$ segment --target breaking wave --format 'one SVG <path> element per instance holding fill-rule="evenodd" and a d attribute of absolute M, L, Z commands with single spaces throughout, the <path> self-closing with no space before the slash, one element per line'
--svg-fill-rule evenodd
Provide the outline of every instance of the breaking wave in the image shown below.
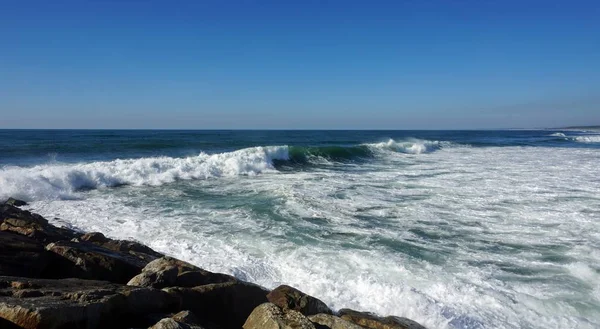
<path fill-rule="evenodd" d="M 12 196 L 29 200 L 62 199 L 76 198 L 77 191 L 126 185 L 139 186 L 158 186 L 181 180 L 195 180 L 236 176 L 249 176 L 265 173 L 275 173 L 285 165 L 317 165 L 326 162 L 354 162 L 365 161 L 378 156 L 384 151 L 412 154 L 431 152 L 442 147 L 444 143 L 420 140 L 397 142 L 390 139 L 388 142 L 350 146 L 330 146 L 314 147 L 292 146 L 262 146 L 215 154 L 202 153 L 196 156 L 180 158 L 174 157 L 155 157 L 72 164 L 53 163 L 28 167 L 5 167 L 0 170 L 0 199 Z"/>

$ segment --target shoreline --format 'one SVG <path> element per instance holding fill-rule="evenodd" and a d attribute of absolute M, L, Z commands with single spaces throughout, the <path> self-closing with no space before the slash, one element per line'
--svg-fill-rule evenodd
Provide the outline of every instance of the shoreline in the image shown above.
<path fill-rule="evenodd" d="M 67 228 L 54 226 L 41 216 L 20 208 L 25 202 L 11 198 L 0 205 L 0 319 L 0 328 L 15 328 L 141 328 L 267 329 L 274 328 L 337 329 L 421 329 L 425 327 L 409 319 L 392 316 L 382 317 L 371 313 L 345 309 L 334 312 L 320 300 L 285 284 L 271 290 L 226 274 L 210 272 L 188 263 L 155 251 L 139 242 L 109 239 L 99 232 L 80 232 Z"/>

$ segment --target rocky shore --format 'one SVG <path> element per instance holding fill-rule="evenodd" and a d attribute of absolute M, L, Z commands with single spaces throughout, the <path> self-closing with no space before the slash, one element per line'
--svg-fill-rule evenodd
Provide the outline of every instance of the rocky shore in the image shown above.
<path fill-rule="evenodd" d="M 176 329 L 180 328 L 233 329 L 420 329 L 425 327 L 409 319 L 393 316 L 381 317 L 370 313 L 344 309 L 334 312 L 325 303 L 290 286 L 282 285 L 271 291 L 263 287 L 239 280 L 229 275 L 210 272 L 180 260 L 164 255 L 138 242 L 109 239 L 99 232 L 85 233 L 54 226 L 40 215 L 21 209 L 27 203 L 11 198 L 0 205 L 0 328 L 53 329 L 80 328 L 133 328 Z"/>

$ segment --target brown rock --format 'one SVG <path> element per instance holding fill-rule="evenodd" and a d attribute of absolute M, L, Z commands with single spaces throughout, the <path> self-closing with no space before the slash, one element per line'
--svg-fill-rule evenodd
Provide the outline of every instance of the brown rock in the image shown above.
<path fill-rule="evenodd" d="M 402 317 L 389 316 L 385 317 L 380 317 L 370 313 L 364 312 L 360 312 L 349 309 L 343 309 L 339 311 L 340 318 L 352 322 L 364 328 L 373 329 L 426 329 L 425 327 L 416 322 L 406 318 Z"/>
<path fill-rule="evenodd" d="M 318 314 L 314 315 L 308 317 L 309 320 L 315 324 L 325 328 L 334 329 L 365 329 L 351 322 L 342 319 L 336 316 L 328 314 Z"/>
<path fill-rule="evenodd" d="M 285 311 L 290 310 L 298 311 L 307 316 L 321 313 L 332 314 L 332 312 L 325 303 L 318 299 L 304 293 L 292 287 L 285 285 L 281 285 L 269 293 L 267 297 L 270 302 L 280 307 Z"/>
<path fill-rule="evenodd" d="M 269 291 L 259 286 L 249 283 L 237 281 L 223 283 L 209 284 L 192 288 L 174 287 L 162 289 L 176 298 L 179 302 L 179 309 L 183 309 L 190 310 L 202 321 L 202 325 L 209 327 L 215 327 L 225 329 L 239 329 L 244 323 L 248 317 L 257 306 L 263 303 L 267 302 L 266 295 Z"/>
<path fill-rule="evenodd" d="M 7 231 L 23 235 L 34 239 L 39 242 L 50 242 L 59 240 L 70 239 L 76 236 L 75 232 L 71 230 L 62 228 L 58 228 L 48 223 L 46 219 L 41 216 L 8 204 L 2 204 L 0 207 L 0 231 Z"/>
<path fill-rule="evenodd" d="M 130 280 L 127 285 L 138 286 L 142 286 L 158 288 L 169 287 L 191 287 L 209 284 L 236 281 L 235 277 L 219 273 L 215 273 L 204 270 L 188 263 L 177 259 L 165 256 L 149 263 L 143 268 L 141 273 Z"/>
<path fill-rule="evenodd" d="M 0 328 L 9 323 L 24 329 L 95 328 L 138 326 L 147 326 L 143 319 L 146 314 L 172 310 L 174 305 L 172 297 L 163 291 L 147 288 L 139 288 L 113 284 L 107 282 L 75 279 L 54 280 L 38 279 L 28 279 L 24 285 L 22 279 L 11 277 L 0 277 L 0 292 L 4 297 L 0 299 Z M 14 287 L 37 287 L 23 290 Z"/>
<path fill-rule="evenodd" d="M 247 319 L 243 326 L 244 329 L 315 329 L 315 326 L 303 315 L 299 312 L 292 310 L 288 310 L 287 312 L 283 312 L 279 307 L 271 303 L 265 303 L 256 307 Z"/>

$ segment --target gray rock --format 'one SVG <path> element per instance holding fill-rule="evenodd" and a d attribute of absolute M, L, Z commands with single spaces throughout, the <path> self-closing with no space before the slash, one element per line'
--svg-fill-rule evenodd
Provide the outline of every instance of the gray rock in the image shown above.
<path fill-rule="evenodd" d="M 130 280 L 127 285 L 137 286 L 141 286 L 158 288 L 169 287 L 193 287 L 207 284 L 229 282 L 237 281 L 234 277 L 219 273 L 214 273 L 207 271 L 185 262 L 169 257 L 164 256 L 149 263 L 143 268 L 141 273 Z"/>
<path fill-rule="evenodd" d="M 308 317 L 309 320 L 315 324 L 319 325 L 326 328 L 335 329 L 365 329 L 351 322 L 345 320 L 333 315 L 327 314 L 318 314 L 314 315 Z"/>
<path fill-rule="evenodd" d="M 114 284 L 107 282 L 76 279 L 51 280 L 43 279 L 27 279 L 12 277 L 0 277 L 0 295 L 5 296 L 0 299 L 0 324 L 9 323 L 24 329 L 93 328 L 136 326 L 148 327 L 146 323 L 142 320 L 146 314 L 170 311 L 176 305 L 170 295 L 162 291 L 148 288 L 140 288 Z"/>
<path fill-rule="evenodd" d="M 58 241 L 53 243 L 48 244 L 45 249 L 58 255 L 71 262 L 70 267 L 65 269 L 65 271 L 70 271 L 71 277 L 75 277 L 87 279 L 102 280 L 118 283 L 126 283 L 133 277 L 139 273 L 146 264 L 145 261 L 129 254 L 110 250 L 91 243 L 83 242 L 79 243 L 70 241 Z"/>
<path fill-rule="evenodd" d="M 285 285 L 281 285 L 269 293 L 267 297 L 270 302 L 280 307 L 285 311 L 290 310 L 298 311 L 307 316 L 321 313 L 332 314 L 332 312 L 325 303 L 318 299 L 302 292 L 292 287 Z"/>
<path fill-rule="evenodd" d="M 390 316 L 384 317 L 380 317 L 371 313 L 354 311 L 350 309 L 341 309 L 339 312 L 340 317 L 345 320 L 352 322 L 364 328 L 373 329 L 426 329 L 425 327 L 414 321 L 403 317 Z"/>
<path fill-rule="evenodd" d="M 243 325 L 243 329 L 315 329 L 315 326 L 304 315 L 299 312 L 291 310 L 284 312 L 277 306 L 271 303 L 265 303 L 256 307 L 247 319 Z"/>

